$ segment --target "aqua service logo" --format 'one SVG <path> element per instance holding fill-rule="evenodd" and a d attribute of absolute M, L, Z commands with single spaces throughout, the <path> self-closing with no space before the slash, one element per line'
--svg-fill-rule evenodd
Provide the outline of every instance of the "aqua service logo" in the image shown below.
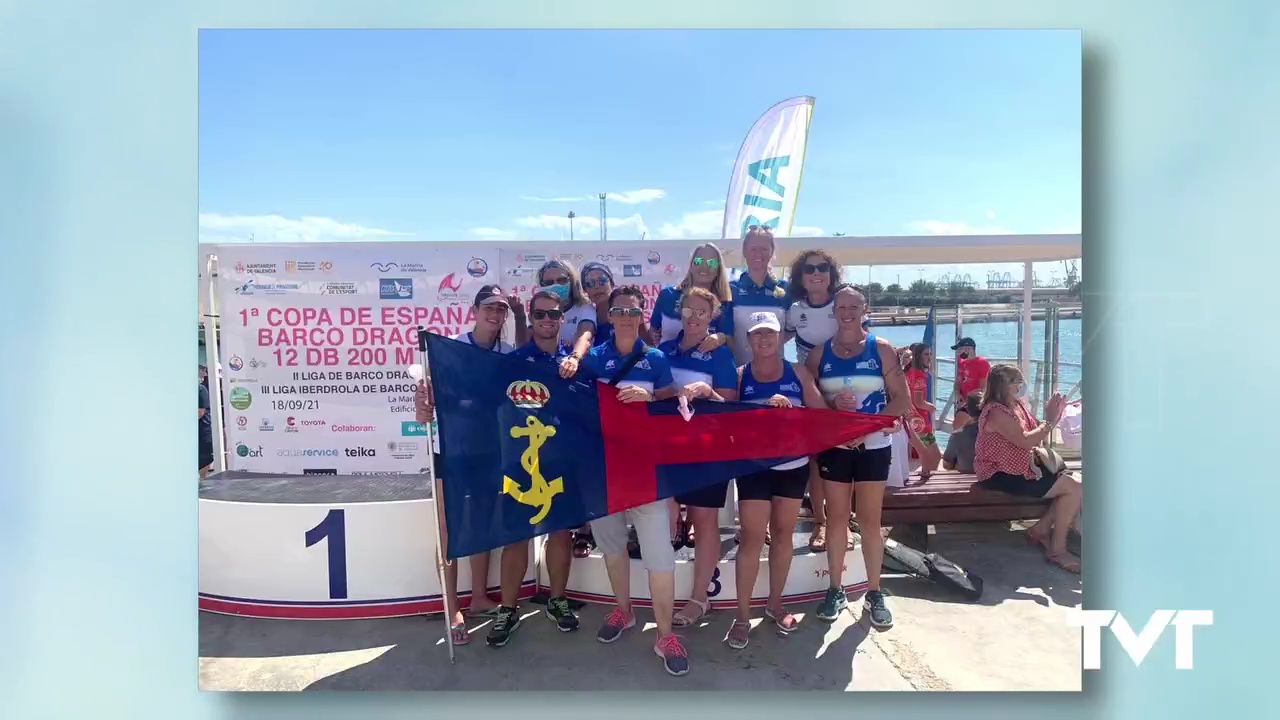
<path fill-rule="evenodd" d="M 252 398 L 250 391 L 242 387 L 233 387 L 229 394 L 229 401 L 233 408 L 242 411 L 246 410 L 251 406 Z"/>

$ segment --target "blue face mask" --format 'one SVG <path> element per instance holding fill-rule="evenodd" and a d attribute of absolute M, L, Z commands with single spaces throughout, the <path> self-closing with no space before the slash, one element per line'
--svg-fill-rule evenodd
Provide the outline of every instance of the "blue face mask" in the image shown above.
<path fill-rule="evenodd" d="M 547 290 L 556 294 L 562 301 L 567 300 L 570 296 L 570 289 L 568 285 L 554 284 L 545 285 L 540 288 L 542 290 Z"/>

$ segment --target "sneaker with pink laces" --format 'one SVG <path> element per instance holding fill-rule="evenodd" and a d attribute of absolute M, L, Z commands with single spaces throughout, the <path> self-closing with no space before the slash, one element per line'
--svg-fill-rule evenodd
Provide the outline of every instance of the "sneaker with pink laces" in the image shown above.
<path fill-rule="evenodd" d="M 625 613 L 619 608 L 615 608 L 612 612 L 607 615 L 597 634 L 598 641 L 605 643 L 611 643 L 620 638 L 624 631 L 634 627 L 636 623 L 634 615 Z"/>
<path fill-rule="evenodd" d="M 689 661 L 687 652 L 677 635 L 670 634 L 659 639 L 654 648 L 655 653 L 662 658 L 665 670 L 673 676 L 681 676 L 689 672 Z"/>

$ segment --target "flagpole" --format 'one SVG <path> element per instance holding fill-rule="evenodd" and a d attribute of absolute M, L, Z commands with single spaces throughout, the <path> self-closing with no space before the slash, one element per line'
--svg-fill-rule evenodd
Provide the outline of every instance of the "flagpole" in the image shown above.
<path fill-rule="evenodd" d="M 445 551 L 441 526 L 444 513 L 443 502 L 443 486 L 437 479 L 434 457 L 434 446 L 435 442 L 434 431 L 435 422 L 427 422 L 426 426 L 427 434 L 427 461 L 428 473 L 432 483 L 432 505 L 436 512 L 434 522 L 437 550 L 437 563 L 441 586 L 450 662 L 455 664 L 455 650 L 452 632 L 453 609 L 449 606 L 449 593 L 447 588 Z M 423 381 L 430 377 L 426 352 L 426 336 L 425 327 L 418 325 L 417 331 L 419 358 L 423 372 Z"/>

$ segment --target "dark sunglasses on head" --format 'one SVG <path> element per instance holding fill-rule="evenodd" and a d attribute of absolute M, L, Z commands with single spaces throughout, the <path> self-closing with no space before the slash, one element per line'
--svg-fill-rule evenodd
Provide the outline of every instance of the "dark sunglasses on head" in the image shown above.
<path fill-rule="evenodd" d="M 609 310 L 609 315 L 619 317 L 623 316 L 630 317 L 641 317 L 644 311 L 640 308 L 635 308 L 611 307 Z"/>
<path fill-rule="evenodd" d="M 720 261 L 714 258 L 693 257 L 693 264 L 696 266 L 701 266 L 705 265 L 712 270 L 718 269 L 720 265 Z"/>
<path fill-rule="evenodd" d="M 563 312 L 558 309 L 547 310 L 545 309 L 538 309 L 531 312 L 532 318 L 536 320 L 550 319 L 555 320 L 559 319 L 563 316 Z"/>
<path fill-rule="evenodd" d="M 610 285 L 610 281 L 606 278 L 600 278 L 596 279 L 584 279 L 582 283 L 583 288 L 589 290 Z"/>
<path fill-rule="evenodd" d="M 570 284 L 570 278 L 567 276 L 561 276 L 553 280 L 544 280 L 543 285 L 544 287 L 552 285 L 566 285 Z"/>
<path fill-rule="evenodd" d="M 805 263 L 802 267 L 804 274 L 827 273 L 830 271 L 831 267 L 830 263 L 826 262 L 822 262 L 817 264 L 813 264 Z"/>

